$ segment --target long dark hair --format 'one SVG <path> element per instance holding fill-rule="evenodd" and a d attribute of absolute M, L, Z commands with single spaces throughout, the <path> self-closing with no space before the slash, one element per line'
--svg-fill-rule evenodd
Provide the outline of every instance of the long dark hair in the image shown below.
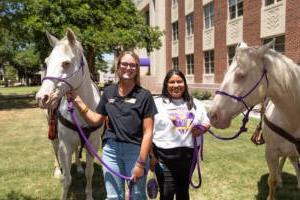
<path fill-rule="evenodd" d="M 167 99 L 171 102 L 172 101 L 172 97 L 169 93 L 167 89 L 169 80 L 173 75 L 177 75 L 182 78 L 183 82 L 184 82 L 185 90 L 183 93 L 182 97 L 185 103 L 186 101 L 188 109 L 189 110 L 191 110 L 193 107 L 194 106 L 193 99 L 190 95 L 188 89 L 188 87 L 185 76 L 184 75 L 179 69 L 174 68 L 174 69 L 169 70 L 166 75 L 164 79 L 162 91 L 161 97 L 162 97 L 164 101 Z"/>

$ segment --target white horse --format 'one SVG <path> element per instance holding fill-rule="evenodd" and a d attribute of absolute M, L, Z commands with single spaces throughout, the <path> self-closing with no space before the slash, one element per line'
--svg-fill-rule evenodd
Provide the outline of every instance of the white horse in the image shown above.
<path fill-rule="evenodd" d="M 227 72 L 221 85 L 214 98 L 212 107 L 209 113 L 209 117 L 212 125 L 217 128 L 225 128 L 229 127 L 232 119 L 238 114 L 263 101 L 268 97 L 271 101 L 268 105 L 266 110 L 265 117 L 274 124 L 280 127 L 290 134 L 295 139 L 300 139 L 300 125 L 299 121 L 300 111 L 300 68 L 292 60 L 281 54 L 275 51 L 270 49 L 272 42 L 259 48 L 249 47 L 244 43 L 236 49 L 235 57 Z M 279 166 L 279 157 L 289 157 L 295 169 L 298 183 L 298 188 L 300 188 L 300 174 L 298 165 L 299 157 L 299 153 L 295 145 L 276 133 L 263 122 L 263 136 L 266 142 L 265 154 L 270 173 L 268 179 L 269 191 L 268 200 L 274 200 L 276 188 L 277 184 L 281 184 L 281 170 L 284 160 Z"/>
<path fill-rule="evenodd" d="M 71 183 L 71 176 L 70 171 L 71 167 L 72 155 L 81 143 L 78 133 L 65 124 L 73 124 L 70 114 L 67 110 L 67 101 L 65 97 L 66 92 L 71 89 L 75 90 L 91 110 L 95 110 L 100 98 L 97 88 L 91 79 L 88 66 L 84 56 L 82 46 L 76 39 L 76 37 L 72 30 L 68 29 L 65 37 L 60 41 L 53 36 L 47 33 L 47 36 L 53 49 L 49 57 L 45 60 L 47 67 L 46 76 L 43 80 L 42 85 L 36 96 L 40 108 L 54 109 L 58 106 L 59 119 L 58 122 L 58 151 L 57 153 L 63 173 L 62 180 L 63 193 L 62 191 L 61 199 L 65 200 L 67 197 L 68 190 Z M 85 192 L 86 192 L 86 199 L 92 200 L 92 177 L 94 172 L 93 161 L 94 157 L 87 152 L 86 155 L 86 166 L 85 173 L 87 181 Z M 81 125 L 95 131 L 92 132 L 88 140 L 97 150 L 100 145 L 100 139 L 102 131 L 99 127 L 96 131 L 94 127 L 88 127 L 88 124 L 78 115 Z"/>
<path fill-rule="evenodd" d="M 54 138 L 56 139 L 51 140 L 51 142 L 55 156 L 54 159 L 54 174 L 53 174 L 55 178 L 60 179 L 62 175 L 62 173 L 60 163 L 58 157 L 58 151 L 59 143 L 58 138 Z M 83 174 L 84 172 L 84 170 L 81 164 L 80 158 L 80 153 L 79 149 L 77 150 L 75 150 L 75 155 L 74 155 L 76 167 L 76 170 L 78 174 Z M 44 112 L 47 119 L 49 125 L 49 116 L 48 112 L 52 110 L 49 108 L 50 109 L 45 109 Z"/>

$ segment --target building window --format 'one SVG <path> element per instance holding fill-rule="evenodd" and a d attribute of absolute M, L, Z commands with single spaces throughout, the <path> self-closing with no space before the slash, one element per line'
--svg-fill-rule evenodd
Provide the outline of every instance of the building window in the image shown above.
<path fill-rule="evenodd" d="M 229 15 L 230 19 L 234 19 L 238 17 L 243 15 L 243 0 L 229 0 Z"/>
<path fill-rule="evenodd" d="M 236 45 L 231 45 L 233 46 L 229 46 L 228 49 L 228 65 L 230 65 L 231 64 L 233 59 L 235 55 L 235 53 Z"/>
<path fill-rule="evenodd" d="M 178 39 L 178 21 L 177 21 L 173 23 L 172 24 L 172 33 L 173 39 L 172 37 L 173 41 L 177 41 Z"/>
<path fill-rule="evenodd" d="M 285 51 L 285 36 L 283 35 L 281 36 L 276 37 L 272 38 L 269 38 L 263 39 L 263 44 L 266 44 L 270 42 L 274 39 L 275 39 L 275 42 L 273 46 L 273 49 L 277 51 L 277 52 L 284 53 Z"/>
<path fill-rule="evenodd" d="M 146 25 L 150 25 L 150 14 L 148 9 L 144 14 L 145 21 Z"/>
<path fill-rule="evenodd" d="M 177 6 L 178 2 L 178 0 L 172 0 L 172 5 L 173 7 Z"/>
<path fill-rule="evenodd" d="M 178 61 L 178 57 L 174 57 L 173 59 L 172 57 L 172 61 L 173 69 L 178 69 L 179 66 Z"/>
<path fill-rule="evenodd" d="M 208 51 L 206 51 L 204 52 L 205 66 L 205 74 L 213 74 L 214 72 L 214 51 L 212 50 Z"/>
<path fill-rule="evenodd" d="M 192 54 L 188 54 L 190 55 L 186 55 L 187 72 L 187 74 L 194 74 L 194 55 Z"/>
<path fill-rule="evenodd" d="M 214 6 L 213 2 L 210 3 L 204 6 L 204 19 L 205 27 L 206 29 L 212 27 L 214 24 L 213 20 L 214 16 Z"/>
<path fill-rule="evenodd" d="M 265 6 L 271 5 L 277 2 L 283 1 L 281 0 L 265 0 Z"/>
<path fill-rule="evenodd" d="M 190 14 L 186 16 L 186 35 L 188 36 L 193 35 L 194 32 L 193 31 L 194 22 L 193 21 L 193 13 Z"/>

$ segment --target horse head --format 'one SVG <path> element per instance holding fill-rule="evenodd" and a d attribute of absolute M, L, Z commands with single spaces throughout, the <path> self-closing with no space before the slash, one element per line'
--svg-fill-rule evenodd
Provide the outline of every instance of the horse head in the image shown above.
<path fill-rule="evenodd" d="M 248 47 L 244 42 L 237 46 L 234 58 L 226 73 L 222 83 L 213 100 L 212 106 L 208 114 L 212 125 L 217 128 L 229 128 L 232 119 L 240 113 L 246 110 L 250 110 L 255 105 L 262 101 L 266 97 L 266 93 L 268 85 L 267 71 L 264 61 L 264 56 L 273 44 L 273 41 L 259 48 Z"/>
<path fill-rule="evenodd" d="M 36 99 L 40 108 L 53 108 L 57 107 L 58 103 L 62 97 L 69 90 L 78 88 L 82 82 L 84 77 L 84 66 L 85 60 L 81 44 L 77 41 L 74 33 L 71 29 L 67 29 L 66 35 L 63 39 L 59 40 L 47 32 L 46 34 L 50 43 L 53 48 L 49 56 L 45 59 L 45 63 L 47 67 L 46 72 L 46 76 L 42 80 L 42 84 L 40 89 L 36 95 Z"/>

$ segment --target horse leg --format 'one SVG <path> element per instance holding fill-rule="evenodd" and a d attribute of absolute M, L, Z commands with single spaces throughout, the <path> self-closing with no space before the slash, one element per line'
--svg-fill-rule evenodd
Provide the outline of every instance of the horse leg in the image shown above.
<path fill-rule="evenodd" d="M 87 152 L 86 155 L 86 165 L 85 172 L 86 180 L 87 182 L 85 191 L 86 195 L 86 200 L 93 200 L 92 191 L 92 176 L 93 178 L 94 168 L 93 163 L 94 157 Z"/>
<path fill-rule="evenodd" d="M 68 191 L 71 184 L 72 179 L 70 171 L 71 170 L 72 154 L 71 148 L 68 148 L 66 144 L 60 143 L 59 148 L 59 160 L 63 171 L 63 175 L 61 179 L 62 186 L 63 192 L 62 190 L 61 200 L 66 200 L 67 198 Z"/>
<path fill-rule="evenodd" d="M 277 178 L 278 176 L 278 187 L 281 188 L 282 186 L 282 173 L 283 167 L 287 158 L 287 156 L 283 156 L 280 160 L 278 174 Z"/>
<path fill-rule="evenodd" d="M 265 153 L 267 164 L 268 164 L 269 172 L 268 180 L 269 192 L 267 199 L 268 200 L 275 200 L 275 195 L 278 177 L 279 171 L 279 157 L 274 150 L 271 149 L 266 146 L 266 150 Z"/>
<path fill-rule="evenodd" d="M 295 170 L 297 178 L 297 184 L 298 182 L 297 186 L 297 189 L 300 189 L 300 176 L 299 161 L 299 157 L 293 156 L 294 157 L 289 157 L 290 160 Z"/>
<path fill-rule="evenodd" d="M 61 179 L 62 174 L 61 167 L 59 162 L 58 153 L 58 143 L 59 145 L 58 139 L 55 139 L 51 141 L 53 148 L 55 157 L 54 160 L 54 177 L 59 179 L 60 177 Z"/>
<path fill-rule="evenodd" d="M 77 173 L 81 175 L 84 174 L 84 170 L 81 164 L 81 161 L 79 157 L 79 150 L 80 149 L 76 148 L 75 153 L 75 157 L 76 169 Z"/>

